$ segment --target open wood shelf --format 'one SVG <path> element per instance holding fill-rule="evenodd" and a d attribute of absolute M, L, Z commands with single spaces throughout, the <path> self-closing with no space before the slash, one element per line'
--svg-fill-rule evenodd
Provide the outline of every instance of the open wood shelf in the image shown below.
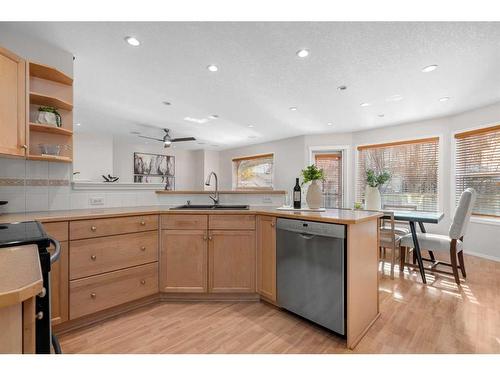
<path fill-rule="evenodd" d="M 48 161 L 63 162 L 72 163 L 72 158 L 65 156 L 45 155 L 37 154 L 39 155 L 30 154 L 32 155 L 28 155 L 28 160 Z"/>
<path fill-rule="evenodd" d="M 30 103 L 33 104 L 56 107 L 56 108 L 70 111 L 74 108 L 72 104 L 55 97 L 49 96 L 42 94 L 34 92 L 30 92 Z"/>
<path fill-rule="evenodd" d="M 30 62 L 29 65 L 30 76 L 52 81 L 71 86 L 73 83 L 73 79 L 57 69 L 41 64 Z"/>
<path fill-rule="evenodd" d="M 31 132 L 32 131 L 34 131 L 47 133 L 64 135 L 68 135 L 68 136 L 73 134 L 73 131 L 71 130 L 60 127 L 52 126 L 54 125 L 42 124 L 34 123 L 30 122 L 29 124 Z"/>

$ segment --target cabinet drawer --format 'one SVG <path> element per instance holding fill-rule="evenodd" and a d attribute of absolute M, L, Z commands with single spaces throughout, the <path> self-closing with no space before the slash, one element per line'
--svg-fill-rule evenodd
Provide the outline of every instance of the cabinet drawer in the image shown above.
<path fill-rule="evenodd" d="M 255 215 L 247 215 L 222 214 L 218 215 L 209 215 L 209 229 L 223 229 L 246 230 L 255 230 Z"/>
<path fill-rule="evenodd" d="M 157 261 L 158 259 L 158 231 L 149 231 L 115 236 L 71 241 L 70 252 L 70 278 L 71 280 L 134 266 Z"/>
<path fill-rule="evenodd" d="M 137 216 L 123 217 L 85 220 L 70 222 L 70 238 L 71 240 L 106 236 L 120 234 L 138 232 L 158 229 L 158 215 L 146 215 L 144 216 Z"/>
<path fill-rule="evenodd" d="M 74 319 L 150 295 L 154 294 L 158 292 L 158 262 L 126 269 L 112 272 L 105 274 L 90 277 L 70 282 L 70 319 Z"/>
<path fill-rule="evenodd" d="M 42 223 L 43 226 L 47 234 L 52 237 L 59 241 L 67 241 L 68 239 L 68 222 L 54 222 L 52 223 Z"/>
<path fill-rule="evenodd" d="M 183 215 L 175 214 L 173 215 L 162 215 L 162 229 L 172 229 L 176 230 L 189 229 L 199 229 L 203 230 L 207 229 L 208 215 L 188 215 L 190 214 Z"/>

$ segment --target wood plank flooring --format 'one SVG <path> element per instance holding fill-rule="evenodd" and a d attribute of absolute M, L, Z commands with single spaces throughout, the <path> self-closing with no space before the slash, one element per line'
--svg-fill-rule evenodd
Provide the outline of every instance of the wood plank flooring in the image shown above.
<path fill-rule="evenodd" d="M 95 325 L 68 333 L 59 337 L 63 351 L 67 353 L 500 353 L 500 263 L 466 255 L 467 279 L 460 287 L 456 286 L 452 278 L 445 275 L 428 273 L 428 286 L 422 284 L 417 272 L 405 270 L 401 275 L 396 268 L 395 280 L 389 280 L 389 263 L 380 263 L 380 286 L 379 290 L 381 315 L 354 351 L 347 350 L 343 339 L 324 329 L 294 315 L 260 302 L 164 302 L 144 307 Z"/>

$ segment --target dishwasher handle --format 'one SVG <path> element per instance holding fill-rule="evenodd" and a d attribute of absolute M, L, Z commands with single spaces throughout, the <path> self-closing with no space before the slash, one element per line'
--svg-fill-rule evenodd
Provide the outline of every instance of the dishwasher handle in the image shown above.
<path fill-rule="evenodd" d="M 317 236 L 313 234 L 299 233 L 300 237 L 302 237 L 304 239 L 309 240 Z"/>

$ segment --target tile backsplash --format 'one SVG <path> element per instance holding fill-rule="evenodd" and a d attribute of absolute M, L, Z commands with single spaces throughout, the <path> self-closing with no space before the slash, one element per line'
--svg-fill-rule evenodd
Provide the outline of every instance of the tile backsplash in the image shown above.
<path fill-rule="evenodd" d="M 169 205 L 184 204 L 188 199 L 193 204 L 206 204 L 211 202 L 207 195 L 157 195 L 154 190 L 139 190 L 132 188 L 125 190 L 73 190 L 71 183 L 72 164 L 5 158 L 0 158 L 0 200 L 8 201 L 8 205 L 0 206 L 0 212 L 25 212 L 76 209 L 157 205 Z M 221 195 L 220 199 L 221 203 L 237 203 L 255 205 L 266 205 L 275 206 L 283 204 L 283 195 L 252 194 L 242 195 Z M 101 203 L 94 205 L 90 201 Z"/>

